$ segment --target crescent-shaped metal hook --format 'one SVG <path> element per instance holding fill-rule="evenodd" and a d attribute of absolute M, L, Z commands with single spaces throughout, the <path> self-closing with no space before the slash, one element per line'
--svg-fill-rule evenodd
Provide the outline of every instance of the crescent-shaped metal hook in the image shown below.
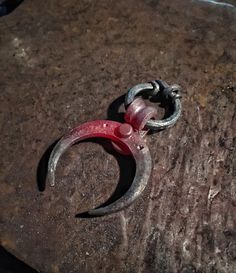
<path fill-rule="evenodd" d="M 61 138 L 54 148 L 49 159 L 48 170 L 48 178 L 51 186 L 55 186 L 55 172 L 58 161 L 64 152 L 71 146 L 77 142 L 87 139 L 96 137 L 109 139 L 117 145 L 119 149 L 133 156 L 136 164 L 136 170 L 133 182 L 127 192 L 119 199 L 113 203 L 107 206 L 89 210 L 89 215 L 99 216 L 117 212 L 129 206 L 135 199 L 139 197 L 145 188 L 150 177 L 152 166 L 150 152 L 143 138 L 138 133 L 134 131 L 131 125 L 126 123 L 122 124 L 118 122 L 106 120 L 97 120 L 85 123 L 73 129 L 67 134 Z"/>

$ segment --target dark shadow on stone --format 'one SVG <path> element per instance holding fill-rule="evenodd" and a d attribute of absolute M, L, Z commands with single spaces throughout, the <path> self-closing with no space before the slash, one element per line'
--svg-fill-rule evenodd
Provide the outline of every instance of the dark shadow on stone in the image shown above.
<path fill-rule="evenodd" d="M 15 10 L 23 1 L 24 0 L 0 0 L 0 17 L 8 14 Z"/>
<path fill-rule="evenodd" d="M 157 9 L 159 4 L 159 0 L 151 0 L 150 2 L 149 0 L 147 4 L 152 8 L 155 9 Z"/>
<path fill-rule="evenodd" d="M 119 122 L 124 122 L 124 112 L 121 112 L 120 109 L 122 105 L 123 105 L 125 100 L 125 96 L 126 94 L 123 95 L 115 99 L 109 106 L 107 110 L 107 119 Z"/>
<path fill-rule="evenodd" d="M 90 139 L 84 142 L 91 142 L 98 144 L 102 146 L 106 152 L 114 156 L 117 161 L 119 166 L 120 172 L 119 180 L 115 190 L 111 196 L 107 201 L 97 208 L 104 207 L 109 205 L 113 203 L 121 197 L 127 192 L 131 185 L 133 181 L 135 173 L 135 162 L 132 156 L 126 156 L 119 153 L 115 151 L 110 141 L 108 140 L 96 138 L 97 139 Z M 84 212 L 76 215 L 77 218 L 89 218 L 100 217 L 98 216 L 92 216 L 87 213 L 89 212 Z"/>
<path fill-rule="evenodd" d="M 0 273 L 35 273 L 39 272 L 30 267 L 26 264 L 18 259 L 7 251 L 1 246 L 0 247 Z"/>
<path fill-rule="evenodd" d="M 59 139 L 54 142 L 54 143 L 50 145 L 46 151 L 44 153 L 39 162 L 37 169 L 37 183 L 38 189 L 41 193 L 42 192 L 45 190 L 47 174 L 48 167 L 48 163 L 50 155 L 53 149 L 59 140 Z"/>
<path fill-rule="evenodd" d="M 165 111 L 164 115 L 162 119 L 166 119 L 168 117 L 173 114 L 174 110 L 174 108 L 173 104 L 170 99 L 164 100 L 159 92 L 155 97 L 154 97 L 149 100 L 153 103 L 157 103 L 160 108 L 164 108 L 165 110 Z"/>

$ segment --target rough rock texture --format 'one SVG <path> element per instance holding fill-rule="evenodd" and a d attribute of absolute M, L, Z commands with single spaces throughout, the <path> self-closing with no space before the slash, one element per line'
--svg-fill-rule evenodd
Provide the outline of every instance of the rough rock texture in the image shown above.
<path fill-rule="evenodd" d="M 203 1 L 108 0 L 94 1 L 85 0 L 35 1 L 26 0 L 12 14 L 0 19 L 0 123 L 1 127 L 0 196 L 0 225 L 2 246 L 22 260 L 41 272 L 68 273 L 80 272 L 171 273 L 236 273 L 236 64 L 236 3 L 232 0 L 229 5 L 216 5 Z M 147 142 L 151 149 L 154 164 L 153 173 L 148 186 L 141 198 L 125 211 L 104 217 L 94 218 L 74 217 L 79 213 L 104 203 L 116 188 L 119 178 L 119 165 L 122 173 L 120 183 L 130 183 L 133 170 L 131 159 L 107 153 L 97 142 L 85 142 L 71 148 L 61 159 L 57 174 L 56 188 L 44 187 L 43 181 L 47 155 L 41 158 L 49 146 L 71 127 L 88 120 L 118 117 L 113 111 L 119 97 L 135 84 L 159 78 L 164 79 L 170 83 L 179 83 L 183 88 L 183 116 L 173 128 L 148 136 Z M 163 114 L 163 109 L 159 108 L 160 118 Z"/>

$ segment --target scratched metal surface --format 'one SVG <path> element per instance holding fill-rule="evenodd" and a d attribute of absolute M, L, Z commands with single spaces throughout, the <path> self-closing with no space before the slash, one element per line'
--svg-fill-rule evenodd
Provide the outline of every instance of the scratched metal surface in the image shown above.
<path fill-rule="evenodd" d="M 148 1 L 120 0 L 84 1 L 69 0 L 31 1 L 27 0 L 10 15 L 0 19 L 0 82 L 1 90 L 0 101 L 1 149 L 0 174 L 1 242 L 2 246 L 25 262 L 41 272 L 104 272 L 229 273 L 236 272 L 236 144 L 236 48 L 236 1 L 226 2 L 229 5 L 209 3 L 214 1 Z M 96 143 L 83 143 L 72 148 L 62 157 L 57 173 L 57 187 L 39 191 L 36 178 L 39 161 L 50 145 L 71 127 L 89 120 L 107 118 L 107 110 L 110 104 L 135 84 L 152 80 L 160 77 L 171 83 L 179 83 L 183 88 L 183 116 L 173 128 L 147 137 L 154 163 L 152 176 L 148 186 L 141 198 L 125 211 L 101 218 L 77 218 L 76 214 L 101 204 L 107 200 L 117 186 L 120 164 L 122 172 L 122 184 L 132 176 L 133 166 L 129 159 L 115 158 Z M 43 168 L 37 174 L 42 184 Z M 117 117 L 112 111 L 108 111 L 109 117 Z M 163 115 L 163 109 L 159 108 L 159 115 Z"/>

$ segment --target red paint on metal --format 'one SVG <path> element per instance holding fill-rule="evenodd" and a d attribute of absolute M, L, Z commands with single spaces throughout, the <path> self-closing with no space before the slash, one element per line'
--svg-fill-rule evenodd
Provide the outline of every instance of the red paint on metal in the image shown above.
<path fill-rule="evenodd" d="M 138 97 L 129 105 L 125 114 L 125 121 L 133 126 L 134 129 L 140 132 L 140 131 L 145 130 L 145 126 L 148 120 L 153 119 L 151 118 L 156 118 L 157 114 L 157 112 L 156 108 L 150 106 L 146 106 L 146 105 L 143 99 L 139 97 Z"/>

